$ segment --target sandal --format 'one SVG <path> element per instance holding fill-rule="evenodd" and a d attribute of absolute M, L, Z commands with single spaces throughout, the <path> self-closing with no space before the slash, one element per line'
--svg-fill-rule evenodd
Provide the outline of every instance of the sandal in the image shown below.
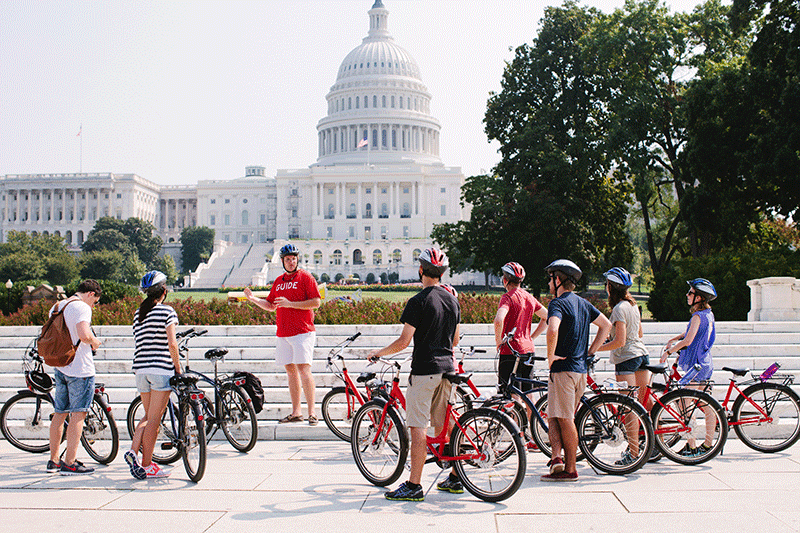
<path fill-rule="evenodd" d="M 308 418 L 309 425 L 314 426 L 315 426 L 318 424 L 318 420 L 316 416 L 312 415 L 311 414 Z"/>
<path fill-rule="evenodd" d="M 303 422 L 304 420 L 303 416 L 299 415 L 292 415 L 290 414 L 283 418 L 278 421 L 279 424 L 290 423 Z"/>

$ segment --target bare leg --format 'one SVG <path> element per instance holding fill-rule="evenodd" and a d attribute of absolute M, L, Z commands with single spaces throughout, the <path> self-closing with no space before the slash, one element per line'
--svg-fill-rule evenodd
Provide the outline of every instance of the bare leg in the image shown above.
<path fill-rule="evenodd" d="M 138 454 L 142 447 L 142 438 L 144 433 L 144 429 L 146 426 L 148 421 L 147 412 L 150 401 L 150 392 L 140 393 L 142 407 L 144 411 L 144 414 L 138 423 L 135 429 L 131 444 L 131 449 L 134 453 Z"/>
<path fill-rule="evenodd" d="M 411 437 L 410 454 L 410 459 L 411 463 L 409 481 L 415 484 L 420 484 L 421 476 L 426 458 L 427 452 L 427 447 L 426 428 L 409 427 Z"/>
<path fill-rule="evenodd" d="M 632 457 L 638 457 L 639 453 L 639 428 L 638 419 L 632 416 L 628 416 L 625 422 L 626 434 L 628 445 L 628 449 Z M 617 374 L 616 377 L 617 382 L 624 382 L 631 386 L 637 386 L 637 378 L 636 374 Z"/>
<path fill-rule="evenodd" d="M 298 365 L 294 364 L 286 364 L 285 368 L 287 375 L 290 395 L 292 406 L 292 416 L 297 417 L 302 416 L 301 405 L 301 383 Z"/>
<path fill-rule="evenodd" d="M 560 419 L 556 418 L 548 418 L 548 434 L 552 452 L 551 455 L 552 458 L 560 458 L 562 455 L 562 442 L 559 424 Z"/>
<path fill-rule="evenodd" d="M 307 364 L 298 364 L 297 367 L 299 374 L 302 387 L 305 397 L 308 409 L 309 416 L 315 416 L 315 384 L 313 376 L 311 372 L 311 365 Z"/>
<path fill-rule="evenodd" d="M 169 400 L 170 391 L 152 391 L 149 395 L 149 402 L 146 406 L 146 415 L 147 421 L 152 421 L 152 423 L 145 423 L 141 437 L 142 447 L 142 460 L 141 465 L 145 467 L 150 465 L 152 461 L 152 456 L 160 425 L 160 421 Z M 137 426 L 137 433 L 139 429 Z"/>
<path fill-rule="evenodd" d="M 577 473 L 576 460 L 578 444 L 578 433 L 573 419 L 557 419 L 560 432 L 560 443 L 564 450 L 565 472 L 570 473 Z"/>
<path fill-rule="evenodd" d="M 49 439 L 50 441 L 50 460 L 55 463 L 59 463 L 59 453 L 63 430 L 64 421 L 65 421 L 69 413 L 55 413 L 50 423 Z"/>
<path fill-rule="evenodd" d="M 67 447 L 64 459 L 66 464 L 70 465 L 74 464 L 76 459 L 77 449 L 83 429 L 83 424 L 87 414 L 87 412 L 71 412 L 69 419 L 69 424 L 67 430 Z"/>

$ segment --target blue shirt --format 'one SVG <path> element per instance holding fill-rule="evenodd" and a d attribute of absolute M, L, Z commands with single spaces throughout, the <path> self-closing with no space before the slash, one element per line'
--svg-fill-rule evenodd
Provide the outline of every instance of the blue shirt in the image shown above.
<path fill-rule="evenodd" d="M 557 317 L 561 320 L 558 332 L 558 339 L 554 355 L 567 359 L 554 361 L 550 368 L 550 372 L 563 372 L 567 371 L 586 374 L 588 370 L 586 361 L 588 352 L 589 325 L 600 315 L 600 311 L 586 300 L 571 292 L 567 292 L 551 301 L 548 307 L 548 322 L 551 317 Z"/>
<path fill-rule="evenodd" d="M 715 341 L 715 319 L 711 309 L 705 309 L 692 314 L 700 318 L 700 326 L 691 344 L 680 351 L 678 362 L 679 368 L 684 372 L 688 371 L 696 364 L 700 364 L 702 368 L 699 372 L 693 379 L 693 381 L 699 381 L 710 379 L 713 372 L 713 366 L 712 357 L 710 351 Z M 691 321 L 686 330 L 687 334 L 691 323 Z"/>

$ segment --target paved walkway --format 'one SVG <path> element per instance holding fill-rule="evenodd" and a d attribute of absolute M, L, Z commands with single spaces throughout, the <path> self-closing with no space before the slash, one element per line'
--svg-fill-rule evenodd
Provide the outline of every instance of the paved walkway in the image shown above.
<path fill-rule="evenodd" d="M 205 477 L 197 484 L 189 482 L 179 461 L 169 479 L 138 481 L 131 478 L 122 457 L 127 441 L 112 466 L 99 466 L 94 476 L 70 477 L 44 474 L 46 456 L 23 453 L 0 440 L 0 532 L 137 532 L 148 531 L 210 533 L 239 531 L 326 532 L 384 531 L 505 533 L 531 531 L 605 532 L 652 532 L 674 531 L 786 533 L 800 531 L 800 445 L 775 455 L 759 454 L 731 439 L 722 456 L 698 467 L 682 466 L 663 459 L 628 477 L 596 475 L 586 463 L 579 465 L 580 480 L 576 483 L 556 484 L 539 482 L 545 461 L 541 453 L 529 454 L 528 476 L 517 494 L 499 505 L 482 502 L 467 493 L 460 495 L 439 492 L 432 485 L 438 470 L 427 464 L 423 482 L 428 493 L 423 503 L 390 502 L 383 499 L 383 490 L 364 481 L 352 460 L 349 444 L 332 441 L 260 441 L 250 454 L 238 454 L 225 442 L 213 441 Z"/>

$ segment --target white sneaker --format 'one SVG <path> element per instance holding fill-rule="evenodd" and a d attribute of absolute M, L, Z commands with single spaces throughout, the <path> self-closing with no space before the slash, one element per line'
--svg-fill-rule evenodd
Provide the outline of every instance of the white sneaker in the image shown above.
<path fill-rule="evenodd" d="M 172 471 L 167 471 L 162 469 L 156 463 L 152 463 L 144 468 L 147 478 L 164 478 L 169 477 Z"/>

